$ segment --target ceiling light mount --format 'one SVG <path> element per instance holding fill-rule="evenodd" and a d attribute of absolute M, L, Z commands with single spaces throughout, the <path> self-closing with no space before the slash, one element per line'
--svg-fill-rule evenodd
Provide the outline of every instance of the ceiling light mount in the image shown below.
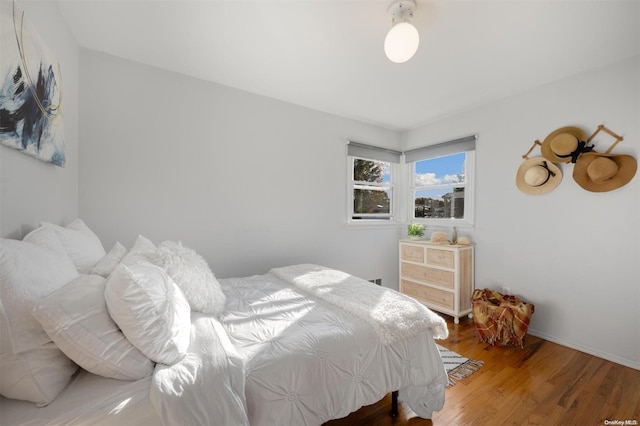
<path fill-rule="evenodd" d="M 419 44 L 419 34 L 416 28 L 411 23 L 416 6 L 415 0 L 395 0 L 390 5 L 387 12 L 391 15 L 392 27 L 386 35 L 384 46 L 385 53 L 389 60 L 396 63 L 402 63 L 411 59 L 416 52 Z"/>
<path fill-rule="evenodd" d="M 407 22 L 413 18 L 413 14 L 416 7 L 416 3 L 415 0 L 394 0 L 390 5 L 388 9 L 388 13 L 392 16 L 392 25 L 402 22 Z"/>

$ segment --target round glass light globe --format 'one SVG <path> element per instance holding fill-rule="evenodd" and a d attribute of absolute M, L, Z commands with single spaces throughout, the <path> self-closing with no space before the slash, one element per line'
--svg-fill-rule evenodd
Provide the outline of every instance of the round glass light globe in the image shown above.
<path fill-rule="evenodd" d="M 384 47 L 385 53 L 388 59 L 395 63 L 402 63 L 407 61 L 413 57 L 417 50 L 419 45 L 419 34 L 416 28 L 411 24 L 407 22 L 400 22 L 392 27 L 387 34 L 385 38 Z"/>

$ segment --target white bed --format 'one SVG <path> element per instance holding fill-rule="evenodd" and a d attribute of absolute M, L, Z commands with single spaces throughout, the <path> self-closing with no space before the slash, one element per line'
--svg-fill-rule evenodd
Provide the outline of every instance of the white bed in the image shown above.
<path fill-rule="evenodd" d="M 439 353 L 431 334 L 424 333 L 386 345 L 382 344 L 371 326 L 364 321 L 336 307 L 305 294 L 270 274 L 248 278 L 224 280 L 223 287 L 229 301 L 223 322 L 233 344 L 246 362 L 246 394 L 250 424 L 254 425 L 321 424 L 329 420 L 346 416 L 364 405 L 375 403 L 391 391 L 400 390 L 400 399 L 409 403 L 413 410 L 425 417 L 430 417 L 432 412 L 442 409 L 447 378 Z"/>
<path fill-rule="evenodd" d="M 442 323 L 417 322 L 404 324 L 391 316 L 384 322 L 357 309 L 368 306 L 375 313 L 376 306 L 385 312 L 400 302 L 414 307 L 412 300 L 341 272 L 312 265 L 299 265 L 292 268 L 275 269 L 266 275 L 218 280 L 227 302 L 220 317 L 191 312 L 191 340 L 187 356 L 173 365 L 156 364 L 154 374 L 135 381 L 110 379 L 79 369 L 65 388 L 46 406 L 39 408 L 34 403 L 5 398 L 0 398 L 0 425 L 74 425 L 78 424 L 133 425 L 182 424 L 320 425 L 329 420 L 343 417 L 363 406 L 377 402 L 389 392 L 399 390 L 400 400 L 408 404 L 419 416 L 427 418 L 443 407 L 447 376 L 432 334 L 443 333 Z M 359 300 L 354 304 L 344 303 L 340 290 L 359 287 L 372 295 L 370 300 Z M 326 284 L 306 285 L 295 280 L 312 272 L 330 278 Z"/>

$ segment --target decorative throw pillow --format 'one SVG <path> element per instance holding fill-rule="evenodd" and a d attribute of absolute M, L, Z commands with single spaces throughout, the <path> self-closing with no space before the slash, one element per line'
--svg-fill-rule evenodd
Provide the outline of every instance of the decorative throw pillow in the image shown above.
<path fill-rule="evenodd" d="M 159 245 L 154 255 L 149 260 L 156 265 L 162 267 L 181 289 L 187 299 L 192 310 L 208 314 L 219 315 L 223 312 L 226 299 L 217 280 L 204 259 L 192 249 L 184 246 L 179 242 L 165 241 Z"/>
<path fill-rule="evenodd" d="M 154 367 L 153 363 L 127 340 L 109 314 L 104 297 L 106 279 L 97 275 L 82 275 L 47 297 L 36 302 L 32 315 L 37 319 L 56 345 L 72 360 L 87 371 L 105 377 L 124 380 L 136 380 L 152 374 Z"/>
<path fill-rule="evenodd" d="M 105 292 L 105 299 L 110 316 L 118 325 L 128 340 L 147 357 L 156 362 L 171 365 L 178 361 L 186 354 L 190 341 L 191 326 L 189 305 L 181 291 L 163 269 L 143 260 L 131 265 L 119 264 L 107 280 Z"/>
<path fill-rule="evenodd" d="M 116 242 L 112 248 L 96 265 L 91 268 L 90 273 L 92 274 L 99 275 L 106 278 L 113 271 L 117 265 L 124 257 L 127 252 L 126 248 L 119 242 Z"/>
<path fill-rule="evenodd" d="M 64 248 L 76 266 L 77 270 L 82 273 L 88 273 L 92 267 L 100 261 L 106 254 L 101 242 L 95 233 L 89 229 L 87 225 L 80 219 L 74 219 L 66 228 L 51 223 L 43 222 L 40 224 L 54 229 Z"/>

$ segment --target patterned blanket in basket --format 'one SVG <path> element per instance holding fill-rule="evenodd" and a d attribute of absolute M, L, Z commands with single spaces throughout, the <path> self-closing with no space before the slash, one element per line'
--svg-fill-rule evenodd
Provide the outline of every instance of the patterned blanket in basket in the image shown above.
<path fill-rule="evenodd" d="M 531 317 L 534 311 L 534 305 L 523 301 L 515 296 L 502 294 L 490 289 L 476 289 L 472 296 L 473 318 L 480 341 L 494 345 L 496 342 L 503 345 L 512 345 L 523 347 L 523 339 L 527 332 Z"/>

